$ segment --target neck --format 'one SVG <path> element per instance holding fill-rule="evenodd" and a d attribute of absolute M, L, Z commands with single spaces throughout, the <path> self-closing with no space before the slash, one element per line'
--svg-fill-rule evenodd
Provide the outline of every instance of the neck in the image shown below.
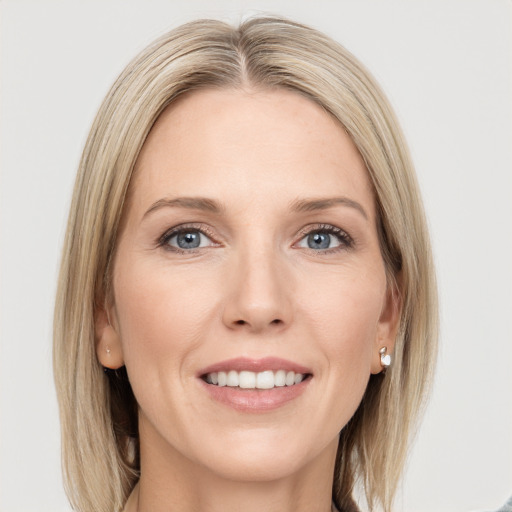
<path fill-rule="evenodd" d="M 240 470 L 240 479 L 228 478 L 188 459 L 167 444 L 164 449 L 141 436 L 141 477 L 125 508 L 125 512 L 236 512 L 259 512 L 263 509 L 267 512 L 331 512 L 332 483 L 337 443 L 336 439 L 303 467 L 296 471 L 285 472 L 277 478 L 254 481 L 244 480 L 244 471 Z"/>

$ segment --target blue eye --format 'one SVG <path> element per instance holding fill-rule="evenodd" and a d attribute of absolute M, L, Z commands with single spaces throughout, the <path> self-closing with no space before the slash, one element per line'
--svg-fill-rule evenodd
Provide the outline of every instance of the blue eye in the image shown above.
<path fill-rule="evenodd" d="M 173 232 L 165 236 L 162 241 L 163 245 L 170 246 L 171 249 L 185 250 L 192 250 L 208 246 L 212 244 L 212 240 L 199 230 L 197 229 L 181 229 L 183 230 Z"/>
<path fill-rule="evenodd" d="M 314 233 L 306 236 L 308 247 L 314 249 L 326 249 L 331 248 L 333 243 L 339 246 L 339 240 L 334 239 L 333 235 L 325 233 Z"/>
<path fill-rule="evenodd" d="M 333 226 L 327 226 L 315 229 L 306 234 L 298 243 L 297 246 L 299 247 L 311 249 L 318 251 L 327 251 L 331 249 L 344 248 L 350 248 L 353 244 L 352 240 L 349 235 L 342 230 Z"/>

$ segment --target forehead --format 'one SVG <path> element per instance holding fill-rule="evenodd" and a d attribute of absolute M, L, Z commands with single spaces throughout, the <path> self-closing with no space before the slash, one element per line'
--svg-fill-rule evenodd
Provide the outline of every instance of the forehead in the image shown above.
<path fill-rule="evenodd" d="M 360 196 L 373 203 L 373 195 L 365 165 L 357 149 L 341 124 L 313 101 L 295 92 L 282 89 L 266 90 L 210 89 L 187 94 L 166 109 L 152 128 L 137 160 L 131 194 L 137 202 L 147 203 L 160 194 L 205 196 L 218 195 L 239 200 L 245 191 L 250 200 L 269 197 L 295 199 L 305 196 L 332 196 L 334 192 Z"/>

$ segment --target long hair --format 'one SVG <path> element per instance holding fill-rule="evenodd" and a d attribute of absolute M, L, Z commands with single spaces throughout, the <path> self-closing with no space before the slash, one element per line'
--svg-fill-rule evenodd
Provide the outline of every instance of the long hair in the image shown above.
<path fill-rule="evenodd" d="M 76 179 L 63 252 L 54 319 L 54 370 L 61 415 L 64 474 L 68 496 L 75 509 L 84 512 L 109 512 L 121 510 L 139 475 L 137 408 L 125 370 L 105 373 L 95 354 L 94 315 L 111 294 L 111 268 L 121 216 L 136 159 L 156 119 L 179 95 L 203 88 L 238 88 L 247 85 L 263 89 L 283 88 L 296 91 L 315 102 L 342 124 L 363 157 L 373 187 L 378 215 L 378 234 L 389 283 L 401 296 L 401 314 L 392 367 L 384 374 L 372 375 L 359 409 L 341 432 L 334 477 L 333 498 L 340 510 L 352 510 L 354 486 L 359 483 L 364 487 L 368 508 L 390 510 L 405 460 L 410 439 L 428 392 L 435 360 L 437 339 L 437 296 L 428 231 L 414 170 L 403 136 L 388 101 L 370 74 L 345 48 L 314 29 L 275 16 L 245 20 L 238 28 L 215 20 L 201 20 L 184 25 L 159 38 L 129 64 L 111 88 L 99 110 L 86 143 Z"/>

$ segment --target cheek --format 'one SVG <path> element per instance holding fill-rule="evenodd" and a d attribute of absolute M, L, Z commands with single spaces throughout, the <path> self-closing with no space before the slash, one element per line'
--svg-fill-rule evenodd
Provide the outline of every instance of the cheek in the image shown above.
<path fill-rule="evenodd" d="M 385 297 L 386 282 L 384 270 L 377 267 L 370 273 L 355 272 L 348 269 L 316 275 L 314 280 L 315 286 L 309 286 L 302 291 L 301 307 L 302 313 L 308 316 L 322 338 L 327 339 L 337 347 L 341 347 L 345 350 L 357 351 L 370 341 L 374 341 Z"/>
<path fill-rule="evenodd" d="M 317 276 L 317 286 L 302 295 L 301 315 L 306 318 L 305 327 L 313 329 L 310 335 L 316 337 L 325 359 L 325 364 L 329 369 L 328 376 L 340 384 L 345 391 L 353 391 L 356 395 L 361 393 L 361 387 L 365 386 L 371 372 L 371 365 L 375 349 L 379 322 L 385 297 L 386 283 L 384 269 L 377 268 L 374 272 L 365 274 L 355 273 L 350 276 L 345 273 L 332 274 L 324 282 Z"/>
<path fill-rule="evenodd" d="M 201 343 L 212 317 L 213 303 L 208 298 L 213 296 L 210 289 L 214 284 L 201 279 L 201 285 L 185 271 L 176 270 L 164 265 L 149 265 L 136 262 L 128 267 L 120 266 L 115 283 L 116 301 L 116 309 L 126 366 L 135 385 L 139 373 L 148 384 L 152 378 L 157 378 L 159 368 L 181 374 L 185 371 L 187 362 L 193 360 L 191 356 Z"/>

